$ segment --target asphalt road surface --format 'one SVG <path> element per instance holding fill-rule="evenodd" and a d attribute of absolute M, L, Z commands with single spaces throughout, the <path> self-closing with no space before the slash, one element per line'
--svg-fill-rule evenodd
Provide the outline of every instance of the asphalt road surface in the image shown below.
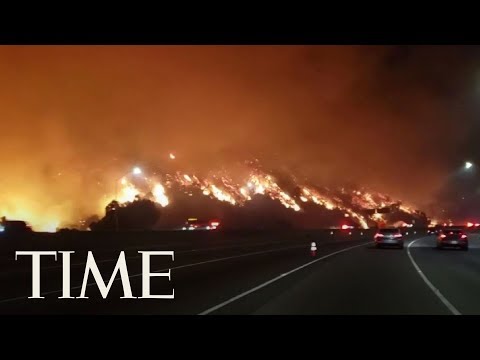
<path fill-rule="evenodd" d="M 470 251 L 435 249 L 435 236 L 409 235 L 405 249 L 375 249 L 369 238 L 355 237 L 333 241 L 327 238 L 317 239 L 318 252 L 314 258 L 310 253 L 310 238 L 301 237 L 274 241 L 267 238 L 224 240 L 220 239 L 206 243 L 185 242 L 181 244 L 164 243 L 160 246 L 132 246 L 126 249 L 129 278 L 133 295 L 139 297 L 142 293 L 141 258 L 136 250 L 175 250 L 175 261 L 167 257 L 151 258 L 151 271 L 165 271 L 171 268 L 171 282 L 164 278 L 151 278 L 151 292 L 155 294 L 171 294 L 174 288 L 175 299 L 122 299 L 123 289 L 120 280 L 114 281 L 107 298 L 103 299 L 91 273 L 86 290 L 87 299 L 58 299 L 62 294 L 62 265 L 60 255 L 56 263 L 52 257 L 41 258 L 41 292 L 45 299 L 27 299 L 31 294 L 31 257 L 20 257 L 15 261 L 11 250 L 0 255 L 0 314 L 202 314 L 206 315 L 237 314 L 287 315 L 292 314 L 314 315 L 319 314 L 348 315 L 381 314 L 480 314 L 480 240 L 478 235 L 470 235 Z M 71 278 L 71 292 L 73 297 L 79 297 L 85 269 L 86 251 L 80 251 L 72 255 Z M 94 254 L 104 281 L 108 282 L 116 263 L 118 250 L 101 249 Z"/>

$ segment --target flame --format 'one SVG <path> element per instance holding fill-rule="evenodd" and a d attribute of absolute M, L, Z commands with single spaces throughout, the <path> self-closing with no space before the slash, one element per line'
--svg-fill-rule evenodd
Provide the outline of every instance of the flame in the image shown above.
<path fill-rule="evenodd" d="M 352 203 L 359 207 L 366 209 L 376 209 L 380 208 L 391 207 L 398 204 L 398 202 L 394 201 L 386 196 L 377 192 L 369 192 L 365 191 L 361 192 L 357 190 L 352 198 Z M 401 211 L 411 215 L 415 214 L 416 212 L 413 208 L 405 205 L 399 205 L 398 207 Z M 379 222 L 384 222 L 385 218 L 380 214 L 375 213 L 369 217 L 374 221 Z"/>
<path fill-rule="evenodd" d="M 367 229 L 369 228 L 368 224 L 365 219 L 362 215 L 360 215 L 352 210 L 349 209 L 345 209 L 350 216 L 358 221 L 358 222 L 363 229 Z"/>
<path fill-rule="evenodd" d="M 372 220 L 377 221 L 377 222 L 384 221 L 384 219 L 383 214 L 377 213 L 376 213 L 371 216 Z"/>
<path fill-rule="evenodd" d="M 334 205 L 331 203 L 327 202 L 326 201 L 325 206 L 328 210 L 332 210 L 334 209 Z"/>
<path fill-rule="evenodd" d="M 409 214 L 414 214 L 415 212 L 412 208 L 404 205 L 400 205 L 399 208 L 402 211 Z"/>
<path fill-rule="evenodd" d="M 230 203 L 233 205 L 237 204 L 236 203 L 235 199 L 229 194 L 223 191 L 216 186 L 212 184 L 211 186 L 210 184 L 210 190 L 212 191 L 212 195 L 216 198 L 221 201 L 225 201 Z"/>
<path fill-rule="evenodd" d="M 115 196 L 109 196 L 107 191 L 104 197 L 98 201 L 99 208 L 97 214 L 102 214 L 107 204 L 114 198 L 122 205 L 134 201 L 138 197 L 147 197 L 164 207 L 170 206 L 171 202 L 170 191 L 180 186 L 185 193 L 192 197 L 197 192 L 216 200 L 228 203 L 233 206 L 242 206 L 253 199 L 255 195 L 267 197 L 278 202 L 286 208 L 297 212 L 302 211 L 303 204 L 312 203 L 328 210 L 337 211 L 359 224 L 363 228 L 369 228 L 366 220 L 379 221 L 385 220 L 381 214 L 369 215 L 362 216 L 362 210 L 384 207 L 391 207 L 412 215 L 418 213 L 410 206 L 404 205 L 383 194 L 363 188 L 358 189 L 346 188 L 339 189 L 319 188 L 304 182 L 291 175 L 289 184 L 293 184 L 294 193 L 281 185 L 274 175 L 266 171 L 256 162 L 249 162 L 248 170 L 234 179 L 225 170 L 219 171 L 212 171 L 202 176 L 189 172 L 189 174 L 178 171 L 168 174 L 162 174 L 154 172 L 139 176 L 142 171 L 138 168 L 136 176 L 126 176 L 118 180 L 109 182 L 116 185 Z M 67 213 L 61 209 L 46 211 L 26 196 L 25 199 L 15 199 L 15 207 L 11 208 L 4 206 L 0 208 L 0 214 L 12 219 L 23 219 L 29 221 L 34 230 L 49 231 L 55 231 Z M 169 158 L 173 160 L 176 156 L 169 152 Z"/>
<path fill-rule="evenodd" d="M 33 230 L 43 232 L 56 232 L 61 223 L 61 219 L 65 216 L 65 209 L 61 207 L 47 207 L 40 201 L 26 195 L 15 196 L 15 201 L 6 201 L 2 198 L 5 201 L 0 202 L 0 216 L 4 216 L 8 220 L 25 220 Z"/>
<path fill-rule="evenodd" d="M 135 200 L 136 196 L 140 195 L 140 191 L 132 184 L 127 182 L 126 183 L 120 190 L 118 197 L 118 202 L 121 203 L 133 202 Z"/>
<path fill-rule="evenodd" d="M 159 183 L 156 183 L 152 191 L 153 197 L 154 195 L 155 202 L 159 203 L 162 207 L 166 207 L 169 203 L 169 200 L 165 193 L 165 189 L 164 186 Z"/>
<path fill-rule="evenodd" d="M 272 177 L 272 176 L 261 173 L 260 174 L 259 170 L 257 174 L 251 174 L 248 181 L 249 187 L 254 188 L 254 193 L 257 194 L 268 195 L 271 199 L 280 201 L 286 208 L 291 208 L 295 211 L 299 211 L 302 209 L 300 207 L 292 197 L 282 190 Z"/>
<path fill-rule="evenodd" d="M 310 200 L 316 204 L 319 205 L 323 206 L 329 210 L 332 210 L 339 206 L 335 206 L 332 202 L 328 200 L 317 191 L 315 189 L 311 188 L 303 187 L 302 190 L 304 197 L 308 200 L 306 201 Z"/>
<path fill-rule="evenodd" d="M 290 181 L 296 193 L 291 193 L 279 183 L 279 179 L 255 164 L 250 164 L 246 173 L 234 179 L 225 171 L 213 171 L 201 176 L 190 172 L 189 174 L 179 171 L 168 174 L 153 173 L 132 177 L 126 176 L 117 181 L 116 198 L 121 205 L 134 201 L 138 197 L 147 197 L 161 206 L 166 207 L 171 204 L 171 198 L 168 193 L 179 185 L 190 196 L 194 196 L 197 191 L 205 196 L 227 203 L 233 206 L 242 206 L 253 199 L 254 195 L 267 197 L 278 202 L 286 208 L 297 212 L 302 211 L 303 204 L 312 203 L 328 210 L 335 210 L 348 217 L 363 228 L 368 228 L 367 219 L 374 221 L 384 221 L 382 214 L 368 215 L 362 216 L 362 210 L 391 206 L 410 214 L 416 214 L 412 207 L 396 202 L 385 195 L 364 188 L 358 189 L 344 188 L 340 190 L 317 187 L 304 183 L 291 175 Z M 55 231 L 63 215 L 61 211 L 50 214 L 44 214 L 40 211 L 33 211 L 31 206 L 22 206 L 25 212 L 1 211 L 0 215 L 5 215 L 10 218 L 28 219 L 35 230 Z M 106 196 L 101 201 L 102 206 L 98 211 L 99 215 L 114 196 Z M 34 213 L 43 214 L 37 218 L 31 215 Z M 170 153 L 170 159 L 175 159 L 174 155 Z"/>
<path fill-rule="evenodd" d="M 310 187 L 303 187 L 302 191 L 304 195 L 303 197 L 313 202 L 318 205 L 324 206 L 326 209 L 331 210 L 337 209 L 340 210 L 345 211 L 345 217 L 351 217 L 355 219 L 360 225 L 363 229 L 368 229 L 368 224 L 363 216 L 349 208 L 344 206 L 339 198 L 328 199 L 323 195 L 316 190 Z"/>
<path fill-rule="evenodd" d="M 280 201 L 286 208 L 290 208 L 296 211 L 301 211 L 300 207 L 292 197 L 280 188 L 271 175 L 265 174 L 258 171 L 249 175 L 244 186 L 235 183 L 229 176 L 218 174 L 214 174 L 207 178 L 201 180 L 194 175 L 190 176 L 186 174 L 177 174 L 175 181 L 182 186 L 189 188 L 190 187 L 199 188 L 205 196 L 209 196 L 220 201 L 228 202 L 233 205 L 244 205 L 246 201 L 250 201 L 253 194 L 267 195 L 272 199 Z"/>
<path fill-rule="evenodd" d="M 385 195 L 363 189 L 359 190 L 347 191 L 343 187 L 341 191 L 342 195 L 337 196 L 328 188 L 321 189 L 296 183 L 300 190 L 300 194 L 294 197 L 279 186 L 274 176 L 254 167 L 241 182 L 237 183 L 225 172 L 211 173 L 203 178 L 179 172 L 172 176 L 167 174 L 165 183 L 156 182 L 151 190 L 155 202 L 164 207 L 169 205 L 168 189 L 177 184 L 185 188 L 187 194 L 193 197 L 192 189 L 199 189 L 203 195 L 236 206 L 243 206 L 246 202 L 251 201 L 253 195 L 262 195 L 279 202 L 286 208 L 297 212 L 302 210 L 300 203 L 312 202 L 329 210 L 335 210 L 342 211 L 345 217 L 349 217 L 363 228 L 369 228 L 365 217 L 355 209 L 372 209 L 390 206 L 398 204 Z M 135 196 L 144 195 L 146 191 L 138 189 L 124 178 L 122 182 L 122 187 L 119 198 L 120 204 L 135 200 Z M 382 214 L 370 215 L 370 219 L 377 222 L 384 221 Z M 400 205 L 399 210 L 412 214 L 414 210 L 408 206 Z M 352 207 L 347 205 L 351 199 Z M 347 200 L 339 198 L 347 196 Z"/>
<path fill-rule="evenodd" d="M 367 209 L 372 209 L 386 207 L 394 204 L 395 203 L 384 196 L 378 193 L 369 192 L 365 191 L 361 192 L 362 191 L 354 191 L 354 195 L 352 197 L 352 203 L 357 206 Z"/>
<path fill-rule="evenodd" d="M 5 216 L 7 220 L 19 220 L 28 219 L 28 225 L 32 227 L 33 230 L 41 232 L 56 232 L 60 225 L 60 220 L 61 214 L 46 214 L 41 211 L 33 211 L 29 209 L 25 208 L 20 209 L 13 211 L 2 211 L 3 216 Z"/>
<path fill-rule="evenodd" d="M 251 196 L 249 194 L 247 189 L 243 187 L 240 190 L 240 192 L 245 199 L 247 200 L 251 200 Z"/>
<path fill-rule="evenodd" d="M 255 194 L 263 194 L 261 195 L 265 194 L 265 189 L 263 185 L 258 185 L 255 189 Z"/>

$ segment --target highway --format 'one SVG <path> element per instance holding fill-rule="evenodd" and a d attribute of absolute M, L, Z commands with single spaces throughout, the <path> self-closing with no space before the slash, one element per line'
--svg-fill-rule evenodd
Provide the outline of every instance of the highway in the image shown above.
<path fill-rule="evenodd" d="M 41 258 L 41 292 L 45 299 L 27 299 L 31 294 L 31 257 L 20 257 L 15 261 L 14 245 L 0 249 L 0 314 L 132 314 L 155 315 L 247 315 L 362 315 L 369 314 L 402 315 L 427 315 L 480 314 L 480 237 L 476 234 L 470 234 L 470 251 L 435 249 L 435 237 L 420 232 L 406 236 L 405 249 L 377 249 L 372 246 L 370 234 L 343 236 L 333 236 L 328 233 L 289 233 L 278 237 L 262 235 L 215 236 L 190 234 L 188 239 L 180 241 L 166 238 L 141 241 L 137 244 L 122 243 L 115 246 L 98 246 L 92 250 L 104 280 L 108 282 L 116 263 L 120 248 L 126 252 L 130 283 L 133 295 L 140 298 L 142 291 L 142 270 L 141 257 L 137 251 L 150 250 L 175 251 L 174 261 L 167 257 L 152 258 L 151 271 L 171 271 L 171 282 L 164 278 L 151 278 L 151 293 L 156 294 L 170 294 L 175 290 L 175 299 L 122 299 L 123 289 L 119 280 L 114 282 L 106 299 L 102 298 L 91 274 L 86 289 L 87 299 L 58 299 L 62 294 L 62 264 L 60 255 L 56 263 L 52 257 Z M 87 244 L 78 248 L 72 256 L 71 277 L 71 292 L 74 297 L 79 296 L 85 269 Z M 48 247 L 34 250 L 70 250 L 74 248 L 50 241 Z M 317 244 L 318 250 L 315 258 L 310 255 L 310 243 L 313 239 Z"/>

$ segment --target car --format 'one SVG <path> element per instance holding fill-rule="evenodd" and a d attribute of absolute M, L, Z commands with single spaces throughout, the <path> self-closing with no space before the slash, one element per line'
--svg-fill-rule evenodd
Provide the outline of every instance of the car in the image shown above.
<path fill-rule="evenodd" d="M 25 221 L 13 220 L 3 220 L 0 224 L 0 233 L 4 235 L 4 236 L 17 235 L 22 235 L 32 233 L 32 228 Z"/>
<path fill-rule="evenodd" d="M 438 235 L 440 231 L 446 226 L 436 225 L 433 227 L 428 228 L 427 233 L 430 235 Z"/>
<path fill-rule="evenodd" d="M 203 221 L 199 220 L 196 218 L 189 218 L 185 223 L 183 227 L 182 226 L 182 230 L 215 230 L 220 226 L 220 222 L 217 220 Z"/>
<path fill-rule="evenodd" d="M 463 250 L 468 250 L 469 246 L 468 237 L 466 233 L 465 235 L 464 229 L 460 228 L 448 228 L 440 231 L 437 237 L 437 248 L 442 249 L 448 247 L 457 247 Z"/>
<path fill-rule="evenodd" d="M 393 246 L 398 247 L 403 250 L 404 244 L 403 236 L 400 229 L 396 228 L 380 228 L 376 233 L 374 237 L 375 247 L 380 248 L 386 246 Z"/>

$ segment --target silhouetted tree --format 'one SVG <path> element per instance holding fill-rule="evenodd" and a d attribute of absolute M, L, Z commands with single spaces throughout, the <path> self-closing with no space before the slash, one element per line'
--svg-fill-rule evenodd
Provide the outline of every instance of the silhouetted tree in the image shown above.
<path fill-rule="evenodd" d="M 107 214 L 112 211 L 114 211 L 120 207 L 120 205 L 117 200 L 113 200 L 106 206 L 105 210 L 106 214 Z"/>
<path fill-rule="evenodd" d="M 118 230 L 148 230 L 153 228 L 160 218 L 161 212 L 160 207 L 152 201 L 145 199 L 140 199 L 138 196 L 133 202 L 120 206 L 117 201 L 112 201 L 106 208 L 106 213 L 104 217 L 98 221 L 90 224 L 90 229 L 93 231 L 107 231 L 116 230 L 118 221 Z"/>

